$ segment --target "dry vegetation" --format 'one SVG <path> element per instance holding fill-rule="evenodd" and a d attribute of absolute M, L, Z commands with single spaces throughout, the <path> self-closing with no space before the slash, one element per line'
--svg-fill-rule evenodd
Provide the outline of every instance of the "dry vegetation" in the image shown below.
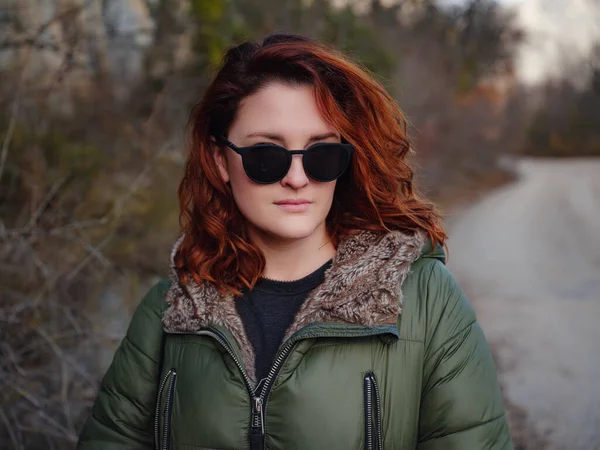
<path fill-rule="evenodd" d="M 315 0 L 308 6 L 297 0 L 259 2 L 255 0 L 215 1 L 204 0 L 106 1 L 67 0 L 48 3 L 45 17 L 29 2 L 8 2 L 0 17 L 5 33 L 0 40 L 0 361 L 0 448 L 29 449 L 73 449 L 84 416 L 92 402 L 104 367 L 98 356 L 103 348 L 115 348 L 105 330 L 113 318 L 99 319 L 100 300 L 120 280 L 126 280 L 120 312 L 125 315 L 139 299 L 137 293 L 148 279 L 166 274 L 166 254 L 177 232 L 176 189 L 183 163 L 182 129 L 190 106 L 201 93 L 226 46 L 245 37 L 260 38 L 270 31 L 282 29 L 316 36 L 349 52 L 376 74 L 398 99 L 410 120 L 421 184 L 427 194 L 445 203 L 471 197 L 482 186 L 494 186 L 508 177 L 498 163 L 498 156 L 517 153 L 525 136 L 527 105 L 512 71 L 512 56 L 521 36 L 510 19 L 489 1 L 473 1 L 462 9 L 442 10 L 432 1 L 404 1 L 388 8 L 373 0 L 369 12 L 358 14 L 351 8 L 336 10 L 326 0 Z M 147 14 L 143 28 L 125 31 L 110 19 L 114 5 Z M 140 60 L 137 72 L 120 64 Z"/>

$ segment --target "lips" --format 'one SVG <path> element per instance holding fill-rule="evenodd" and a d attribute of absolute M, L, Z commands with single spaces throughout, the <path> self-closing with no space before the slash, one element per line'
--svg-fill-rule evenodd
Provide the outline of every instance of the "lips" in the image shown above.
<path fill-rule="evenodd" d="M 275 203 L 280 209 L 288 213 L 301 213 L 309 211 L 311 202 L 305 199 L 286 199 Z"/>
<path fill-rule="evenodd" d="M 305 199 L 287 199 L 275 203 L 278 205 L 298 205 L 308 204 L 313 203 Z"/>

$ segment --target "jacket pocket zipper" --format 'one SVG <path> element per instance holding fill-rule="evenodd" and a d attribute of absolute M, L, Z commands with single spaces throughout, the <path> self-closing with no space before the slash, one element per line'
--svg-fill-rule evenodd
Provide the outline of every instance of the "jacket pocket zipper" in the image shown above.
<path fill-rule="evenodd" d="M 371 371 L 365 374 L 363 379 L 364 397 L 364 413 L 365 435 L 365 450 L 383 450 L 383 443 L 382 422 L 380 396 L 379 388 L 374 373 Z"/>
<path fill-rule="evenodd" d="M 159 387 L 156 405 L 154 430 L 155 434 L 155 450 L 168 450 L 170 443 L 170 434 L 172 405 L 174 393 L 175 380 L 177 374 L 175 369 L 170 369 L 166 374 Z M 163 410 L 164 418 L 164 424 L 163 429 L 162 440 L 160 434 L 160 419 L 162 399 L 165 392 L 166 388 L 166 399 L 165 406 Z"/>

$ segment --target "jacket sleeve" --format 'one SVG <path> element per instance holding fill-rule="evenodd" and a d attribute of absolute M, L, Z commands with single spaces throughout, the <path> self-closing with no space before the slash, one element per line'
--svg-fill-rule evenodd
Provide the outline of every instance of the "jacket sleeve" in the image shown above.
<path fill-rule="evenodd" d="M 114 358 L 100 385 L 96 399 L 91 412 L 82 429 L 77 446 L 77 450 L 146 450 L 154 448 L 153 424 L 163 338 L 162 317 L 165 294 L 170 281 L 164 280 L 157 283 L 146 295 L 136 310 L 130 323 L 125 337 L 116 351 Z"/>
<path fill-rule="evenodd" d="M 419 422 L 419 437 L 418 450 L 508 450 L 513 448 L 504 409 L 502 397 L 491 352 L 471 306 L 452 275 L 441 262 L 436 261 L 433 265 L 427 286 L 427 316 L 423 386 Z"/>

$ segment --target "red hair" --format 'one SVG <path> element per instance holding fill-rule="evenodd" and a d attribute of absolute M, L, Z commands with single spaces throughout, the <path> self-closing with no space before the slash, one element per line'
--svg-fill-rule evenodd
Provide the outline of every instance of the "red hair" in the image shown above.
<path fill-rule="evenodd" d="M 188 124 L 189 148 L 184 175 L 179 188 L 180 222 L 184 238 L 175 256 L 175 265 L 185 284 L 192 276 L 198 284 L 209 280 L 223 293 L 238 295 L 244 286 L 252 288 L 264 270 L 265 260 L 261 251 L 248 240 L 242 216 L 236 205 L 230 188 L 221 178 L 211 151 L 211 136 L 226 135 L 242 100 L 271 82 L 312 85 L 315 90 L 318 109 L 326 121 L 340 132 L 345 139 L 356 147 L 351 166 L 337 182 L 332 207 L 326 219 L 326 228 L 335 248 L 344 237 L 363 230 L 382 231 L 399 230 L 406 233 L 425 231 L 434 244 L 444 244 L 446 237 L 439 215 L 432 204 L 420 199 L 413 185 L 413 171 L 405 159 L 412 152 L 406 131 L 407 122 L 394 100 L 368 72 L 338 52 L 308 38 L 276 35 L 268 37 L 262 45 L 248 41 L 229 49 L 215 78 L 200 101 L 192 109 Z"/>

